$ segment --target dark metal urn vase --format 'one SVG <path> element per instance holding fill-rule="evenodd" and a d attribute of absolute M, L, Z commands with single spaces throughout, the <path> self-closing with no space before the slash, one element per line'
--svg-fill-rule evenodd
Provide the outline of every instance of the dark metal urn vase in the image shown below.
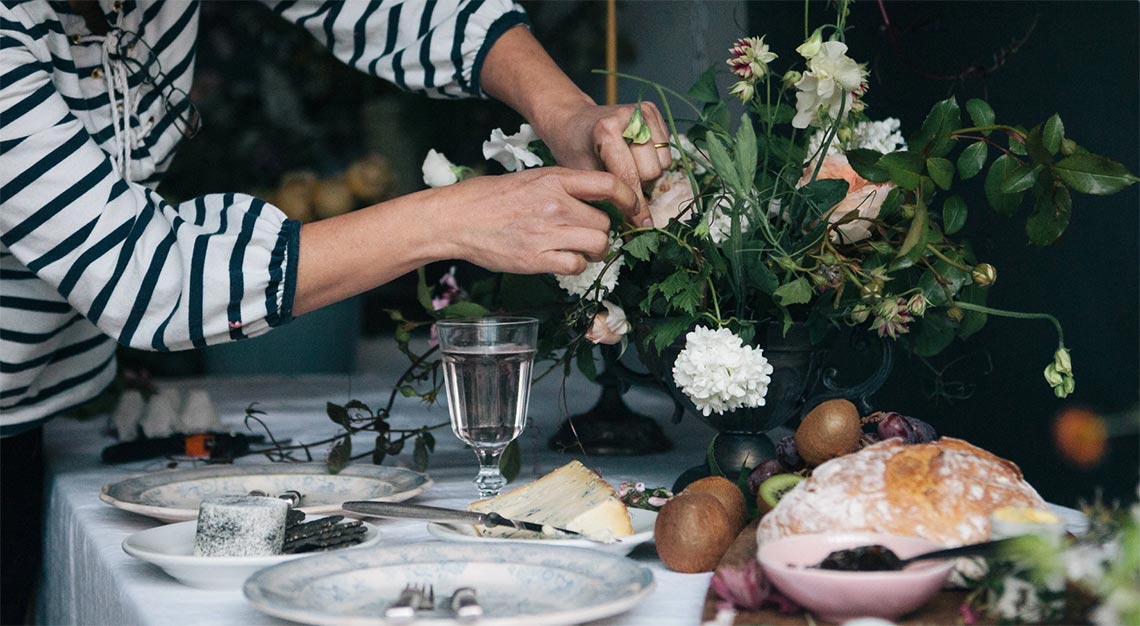
<path fill-rule="evenodd" d="M 705 422 L 717 431 L 705 461 L 682 474 L 674 486 L 676 491 L 694 480 L 715 473 L 721 473 L 731 478 L 775 456 L 775 445 L 767 433 L 781 426 L 794 427 L 808 409 L 827 399 L 846 398 L 854 402 L 864 414 L 871 412 L 868 398 L 880 388 L 890 374 L 892 363 L 890 344 L 884 340 L 872 339 L 863 333 L 839 337 L 817 344 L 812 344 L 807 326 L 796 322 L 784 334 L 779 324 L 768 324 L 758 330 L 758 345 L 773 368 L 764 406 L 704 416 L 673 382 L 672 365 L 685 343 L 682 338 L 658 354 L 651 349 L 641 351 L 642 360 L 664 386 L 678 406 L 677 416 L 687 413 Z M 874 369 L 870 376 L 853 384 L 844 384 L 839 376 L 840 369 L 852 369 Z M 866 365 L 868 355 L 877 362 Z"/>

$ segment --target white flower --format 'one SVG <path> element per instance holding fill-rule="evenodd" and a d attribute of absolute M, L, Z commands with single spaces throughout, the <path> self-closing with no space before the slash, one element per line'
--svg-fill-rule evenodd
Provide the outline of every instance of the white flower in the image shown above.
<path fill-rule="evenodd" d="M 664 228 L 671 220 L 680 216 L 682 212 L 692 204 L 694 199 L 692 186 L 685 172 L 677 170 L 669 170 L 656 180 L 648 198 L 648 202 L 654 228 Z M 691 217 L 691 211 L 685 218 Z"/>
<path fill-rule="evenodd" d="M 529 144 L 539 139 L 529 124 L 522 124 L 518 133 L 508 136 L 499 127 L 493 130 L 489 140 L 483 143 L 483 154 L 486 159 L 498 161 L 508 170 L 514 172 L 521 171 L 528 167 L 542 166 L 541 158 L 529 150 Z"/>
<path fill-rule="evenodd" d="M 674 382 L 693 402 L 696 407 L 706 416 L 714 412 L 718 414 L 744 407 L 763 406 L 773 370 L 761 349 L 743 345 L 741 338 L 724 328 L 713 330 L 699 325 L 695 330 L 687 334 L 685 346 L 676 359 L 673 369 Z"/>
<path fill-rule="evenodd" d="M 866 69 L 846 55 L 847 45 L 836 41 L 823 42 L 820 52 L 808 60 L 808 70 L 796 84 L 797 91 L 797 113 L 792 122 L 793 127 L 800 128 L 821 124 L 820 112 L 824 110 L 831 119 L 839 118 L 841 104 L 845 114 L 850 111 L 857 95 L 861 95 L 865 90 Z"/>
<path fill-rule="evenodd" d="M 613 290 L 617 283 L 623 259 L 619 257 L 606 270 L 607 261 L 603 261 L 588 263 L 586 269 L 579 275 L 555 275 L 559 286 L 572 295 L 584 297 L 589 293 L 593 297 L 600 299 Z M 615 238 L 611 244 L 611 252 L 619 249 L 622 243 L 620 239 Z M 601 290 L 597 292 L 593 291 L 594 284 L 600 279 Z M 602 269 L 606 269 L 604 275 Z"/>
<path fill-rule="evenodd" d="M 885 154 L 899 150 L 907 150 L 907 145 L 900 131 L 901 123 L 898 118 L 889 118 L 878 121 L 861 121 L 852 126 L 852 137 L 848 142 L 832 141 L 828 150 L 828 156 L 842 154 L 854 149 L 869 149 Z M 819 151 L 826 129 L 821 129 L 809 138 L 806 148 L 809 157 Z"/>
<path fill-rule="evenodd" d="M 586 339 L 595 344 L 602 344 L 613 345 L 619 343 L 630 330 L 631 326 L 622 308 L 608 301 L 603 300 L 602 304 L 606 310 L 596 313 L 591 326 L 585 335 Z"/>
<path fill-rule="evenodd" d="M 822 48 L 822 29 L 816 29 L 808 39 L 795 50 L 806 59 L 810 60 L 819 54 Z"/>
<path fill-rule="evenodd" d="M 709 236 L 713 243 L 719 245 L 731 236 L 732 228 L 732 215 L 728 212 L 733 206 L 731 198 L 726 195 L 718 198 L 716 202 L 706 213 L 706 219 L 709 229 Z M 741 212 L 739 216 L 741 232 L 747 232 L 750 227 L 750 221 L 746 212 Z"/>
<path fill-rule="evenodd" d="M 432 188 L 447 186 L 456 183 L 459 179 L 457 173 L 457 167 L 444 155 L 431 148 L 426 156 L 422 166 L 423 179 L 425 184 Z"/>

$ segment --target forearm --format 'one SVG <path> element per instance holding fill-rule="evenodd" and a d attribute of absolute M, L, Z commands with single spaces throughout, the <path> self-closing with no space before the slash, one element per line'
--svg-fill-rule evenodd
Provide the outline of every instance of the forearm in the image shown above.
<path fill-rule="evenodd" d="M 487 94 L 506 104 L 526 118 L 542 138 L 547 139 L 555 127 L 574 112 L 596 103 L 587 95 L 581 91 L 555 63 L 527 28 L 520 26 L 511 29 L 502 35 L 489 52 L 483 66 L 480 79 L 484 90 Z"/>
<path fill-rule="evenodd" d="M 434 189 L 405 196 L 333 218 L 306 224 L 302 227 L 299 246 L 294 314 L 300 315 L 374 288 L 428 263 L 448 257 L 442 232 L 433 232 L 439 210 L 436 206 Z"/>

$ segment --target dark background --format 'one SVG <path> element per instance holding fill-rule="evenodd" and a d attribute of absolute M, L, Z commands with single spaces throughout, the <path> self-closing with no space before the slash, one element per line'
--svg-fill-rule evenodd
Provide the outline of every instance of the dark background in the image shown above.
<path fill-rule="evenodd" d="M 1139 185 L 1111 197 L 1074 196 L 1072 223 L 1062 240 L 1045 250 L 1029 246 L 1023 230 L 1024 214 L 1013 220 L 998 217 L 985 206 L 979 178 L 959 187 L 971 210 L 965 231 L 980 258 L 998 267 L 999 277 L 988 304 L 1013 310 L 1050 312 L 1063 323 L 1077 378 L 1076 393 L 1062 401 L 1055 398 L 1040 375 L 1056 344 L 1049 323 L 991 318 L 983 332 L 926 362 L 901 354 L 888 385 L 874 398 L 875 405 L 928 419 L 943 433 L 964 438 L 1016 462 L 1046 499 L 1071 506 L 1102 489 L 1106 496 L 1134 500 L 1140 463 L 1137 408 L 1140 385 Z M 442 150 L 456 163 L 480 164 L 479 147 L 492 128 L 514 129 L 521 120 L 503 106 L 488 102 L 427 101 L 341 66 L 312 39 L 255 3 L 205 3 L 194 97 L 206 124 L 176 158 L 161 192 L 177 199 L 212 191 L 261 191 L 272 188 L 285 172 L 301 167 L 331 175 L 367 151 L 380 151 L 392 160 L 401 193 L 420 189 L 419 164 L 430 146 Z M 847 38 L 853 58 L 870 62 L 869 116 L 901 118 L 904 129 L 917 129 L 933 103 L 950 95 L 986 98 L 1002 122 L 1033 126 L 1059 112 L 1068 137 L 1139 172 L 1140 6 L 1134 2 L 864 2 L 854 3 Z M 601 79 L 589 72 L 603 65 L 602 2 L 534 2 L 525 3 L 540 38 L 563 68 L 592 95 L 601 99 Z M 1099 466 L 1088 471 L 1066 463 L 1053 449 L 1049 426 L 1059 409 L 1080 405 L 1114 418 L 1124 433 L 1113 439 L 1107 456 Z M 731 13 L 729 37 L 765 34 L 773 50 L 788 56 L 803 38 L 802 2 L 709 3 L 714 12 Z M 690 38 L 671 45 L 638 18 L 651 11 L 646 3 L 619 2 L 621 68 L 660 67 L 686 59 Z M 413 282 L 409 276 L 364 295 L 361 331 L 366 337 L 387 334 L 391 328 L 380 308 L 414 300 Z M 167 374 L 200 374 L 204 368 L 197 353 L 162 356 L 127 354 L 125 360 Z M 944 369 L 944 380 L 966 384 L 973 393 L 952 401 L 932 396 L 933 370 Z M 653 3 L 659 20 L 685 20 L 693 2 Z M 831 13 L 820 3 L 811 5 L 817 20 Z M 664 49 L 670 56 L 647 58 L 643 51 Z"/>

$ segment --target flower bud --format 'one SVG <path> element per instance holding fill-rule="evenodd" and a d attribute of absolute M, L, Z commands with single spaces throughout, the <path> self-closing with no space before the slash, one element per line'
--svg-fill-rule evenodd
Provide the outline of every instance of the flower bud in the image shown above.
<path fill-rule="evenodd" d="M 782 79 L 784 86 L 790 89 L 794 87 L 802 78 L 802 73 L 794 70 L 790 70 L 785 73 Z"/>
<path fill-rule="evenodd" d="M 971 276 L 974 284 L 983 287 L 987 287 L 996 282 L 997 274 L 996 268 L 990 264 L 986 263 L 979 263 L 971 272 Z"/>
<path fill-rule="evenodd" d="M 853 130 L 849 127 L 844 127 L 837 130 L 836 136 L 841 142 L 846 143 L 852 139 L 853 135 Z"/>
<path fill-rule="evenodd" d="M 651 136 L 651 131 L 643 116 L 640 106 L 636 106 L 623 132 L 622 136 L 634 144 L 644 144 L 648 142 Z"/>
<path fill-rule="evenodd" d="M 1072 376 L 1073 373 L 1070 352 L 1064 347 L 1059 347 L 1054 354 L 1054 359 L 1053 363 L 1056 367 L 1057 371 L 1066 375 Z"/>
<path fill-rule="evenodd" d="M 882 284 L 878 281 L 872 281 L 864 284 L 860 289 L 862 299 L 873 299 L 878 297 L 882 290 Z"/>
<path fill-rule="evenodd" d="M 959 306 L 953 306 L 948 309 L 947 314 L 948 318 L 952 321 L 957 323 L 962 321 L 964 318 L 964 312 Z"/>
<path fill-rule="evenodd" d="M 806 59 L 811 59 L 818 55 L 822 48 L 822 36 L 821 29 L 816 29 L 808 39 L 795 50 Z"/>
<path fill-rule="evenodd" d="M 850 319 L 855 324 L 861 324 L 867 321 L 871 312 L 871 308 L 864 304 L 857 304 L 852 309 L 850 313 Z"/>
<path fill-rule="evenodd" d="M 850 109 L 852 113 L 861 113 L 866 109 L 866 105 L 865 101 L 859 98 L 853 98 Z"/>
<path fill-rule="evenodd" d="M 916 207 L 912 204 L 905 204 L 901 206 L 901 213 L 905 219 L 913 219 L 916 213 Z"/>
<path fill-rule="evenodd" d="M 752 100 L 755 94 L 755 88 L 753 83 L 747 80 L 742 80 L 735 83 L 730 89 L 730 93 L 740 98 L 743 103 L 747 103 Z"/>
<path fill-rule="evenodd" d="M 596 344 L 604 344 L 611 345 L 619 343 L 631 328 L 623 309 L 603 299 L 602 304 L 605 309 L 596 314 L 590 328 L 585 335 L 586 339 Z"/>
<path fill-rule="evenodd" d="M 929 304 L 929 300 L 921 293 L 919 293 L 914 295 L 908 300 L 907 307 L 912 314 L 916 316 L 923 316 Z"/>

